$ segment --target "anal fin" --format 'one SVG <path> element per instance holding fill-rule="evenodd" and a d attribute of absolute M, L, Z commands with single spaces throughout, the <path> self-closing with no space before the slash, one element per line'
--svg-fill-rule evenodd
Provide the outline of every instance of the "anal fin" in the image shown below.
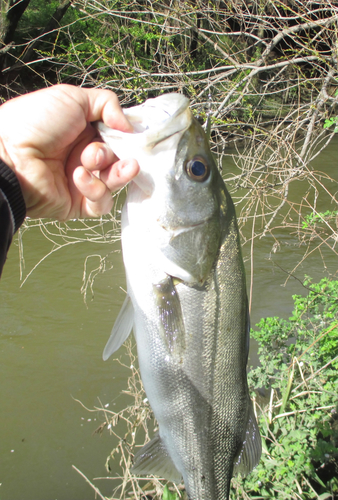
<path fill-rule="evenodd" d="M 162 441 L 158 433 L 154 438 L 143 446 L 134 456 L 134 463 L 130 471 L 138 475 L 143 474 L 152 474 L 161 477 L 163 477 L 169 481 L 180 483 L 182 479 L 182 476 L 175 466 Z"/>

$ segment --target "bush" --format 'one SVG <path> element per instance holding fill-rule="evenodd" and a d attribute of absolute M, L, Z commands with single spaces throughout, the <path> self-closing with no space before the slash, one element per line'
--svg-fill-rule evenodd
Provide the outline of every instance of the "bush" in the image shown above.
<path fill-rule="evenodd" d="M 307 296 L 294 295 L 294 311 L 288 321 L 275 317 L 263 318 L 251 334 L 259 344 L 260 366 L 249 373 L 249 381 L 257 407 L 261 405 L 259 421 L 263 442 L 263 453 L 259 466 L 245 479 L 237 478 L 233 480 L 232 498 L 249 498 L 334 499 L 338 498 L 338 357 L 338 282 L 325 278 L 315 285 L 308 278 L 303 284 L 308 290 Z M 262 404 L 261 388 L 269 388 L 269 398 Z"/>

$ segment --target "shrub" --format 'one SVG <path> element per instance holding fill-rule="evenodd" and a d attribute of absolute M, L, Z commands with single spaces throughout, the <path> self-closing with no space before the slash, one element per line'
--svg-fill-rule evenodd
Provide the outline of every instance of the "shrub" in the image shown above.
<path fill-rule="evenodd" d="M 232 498 L 262 498 L 315 499 L 338 498 L 338 345 L 338 281 L 331 281 L 326 278 L 314 285 L 308 277 L 304 284 L 308 291 L 306 297 L 294 295 L 294 311 L 289 320 L 273 317 L 262 319 L 251 334 L 259 343 L 260 366 L 249 372 L 249 381 L 257 407 L 261 406 L 259 419 L 263 443 L 262 459 L 256 469 L 245 479 L 237 478 L 233 480 Z M 269 398 L 261 398 L 262 388 L 269 393 Z"/>

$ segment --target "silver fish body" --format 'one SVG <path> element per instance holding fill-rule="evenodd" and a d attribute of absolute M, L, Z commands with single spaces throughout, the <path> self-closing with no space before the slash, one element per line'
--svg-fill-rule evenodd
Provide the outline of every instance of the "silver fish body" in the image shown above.
<path fill-rule="evenodd" d="M 133 326 L 136 341 L 141 375 L 147 396 L 159 425 L 159 434 L 135 455 L 134 473 L 152 473 L 178 482 L 182 477 L 190 500 L 222 500 L 228 498 L 231 478 L 235 472 L 247 473 L 258 463 L 261 452 L 261 441 L 248 390 L 246 373 L 249 333 L 249 322 L 245 278 L 234 206 L 211 154 L 203 129 L 191 114 L 187 99 L 177 94 L 170 94 L 145 102 L 163 114 L 154 128 L 151 121 L 137 135 L 148 135 L 137 138 L 138 144 L 135 149 L 122 152 L 122 141 L 100 124 L 99 129 L 104 139 L 120 157 L 133 156 L 140 162 L 141 172 L 129 188 L 122 216 L 122 246 L 127 279 L 128 295 L 104 352 L 105 359 L 120 346 Z M 127 134 L 126 142 L 132 140 L 132 134 Z M 133 109 L 142 114 L 142 106 Z"/>

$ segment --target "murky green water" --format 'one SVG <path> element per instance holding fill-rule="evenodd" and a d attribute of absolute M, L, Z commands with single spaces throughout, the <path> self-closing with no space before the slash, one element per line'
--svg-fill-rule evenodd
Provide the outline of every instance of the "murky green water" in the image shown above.
<path fill-rule="evenodd" d="M 106 475 L 104 463 L 114 444 L 106 432 L 102 437 L 92 434 L 102 421 L 102 413 L 86 411 L 75 399 L 80 400 L 88 409 L 100 405 L 99 401 L 113 409 L 123 408 L 125 397 L 121 394 L 128 371 L 114 361 L 102 362 L 102 351 L 123 300 L 124 273 L 121 254 L 115 251 L 110 257 L 111 270 L 97 276 L 94 287 L 95 297 L 85 305 L 80 291 L 85 260 L 88 254 L 108 253 L 107 246 L 90 243 L 72 245 L 54 253 L 41 263 L 24 285 L 20 289 L 18 254 L 18 245 L 13 243 L 0 285 L 1 314 L 0 329 L 0 420 L 0 500 L 89 500 L 95 498 L 94 491 L 72 467 L 72 463 L 90 478 Z M 286 270 L 292 269 L 305 250 L 296 246 L 294 240 L 284 237 L 281 248 L 270 261 L 272 242 L 269 238 L 255 241 L 252 325 L 263 316 L 276 315 L 288 317 L 292 307 L 291 293 L 302 293 L 302 287 L 296 279 L 289 280 L 286 287 L 281 287 L 287 276 L 276 264 Z M 295 274 L 301 279 L 308 273 L 316 280 L 329 273 L 336 273 L 338 268 L 337 256 L 323 247 L 326 269 L 317 253 L 306 260 Z M 37 228 L 24 234 L 24 253 L 27 272 L 51 249 L 51 244 L 43 237 Z M 324 170 L 338 181 L 338 137 L 324 152 L 313 167 Z M 96 482 L 103 494 L 109 495 L 111 491 L 109 480 Z M 244 247 L 244 256 L 248 258 L 249 248 Z M 250 261 L 246 260 L 247 272 L 250 273 Z M 118 250 L 120 244 L 114 244 L 111 249 Z M 321 209 L 336 209 L 330 205 Z M 93 257 L 92 266 L 99 260 Z M 253 345 L 252 360 L 256 356 Z"/>

